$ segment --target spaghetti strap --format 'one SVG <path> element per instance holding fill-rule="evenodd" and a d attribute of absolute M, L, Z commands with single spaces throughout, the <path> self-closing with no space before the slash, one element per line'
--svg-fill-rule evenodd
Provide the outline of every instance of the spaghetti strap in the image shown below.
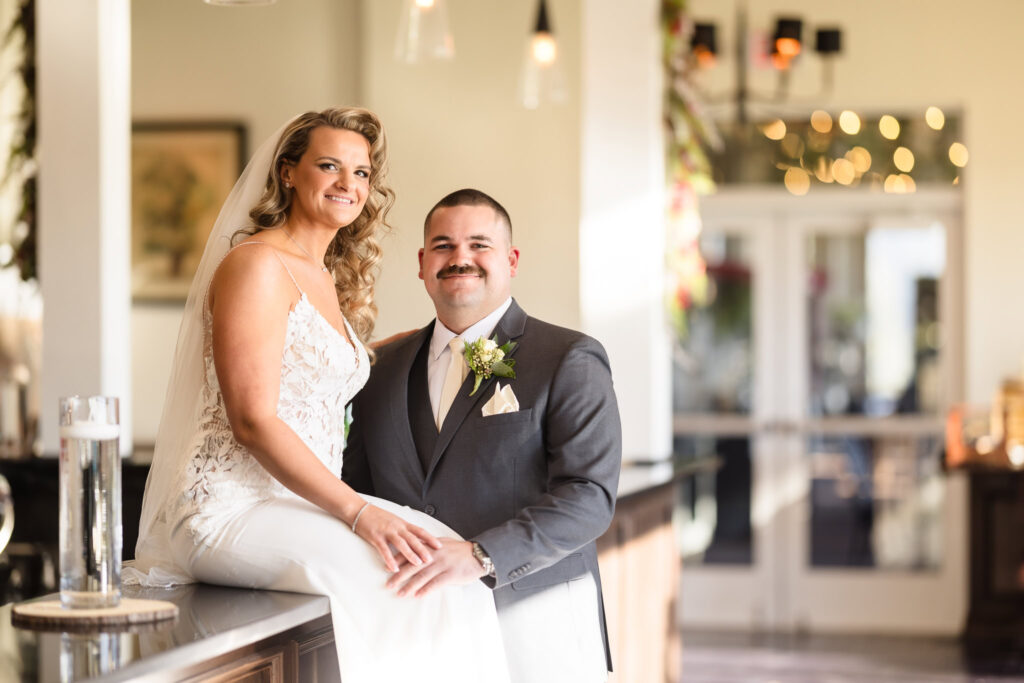
<path fill-rule="evenodd" d="M 298 284 L 292 273 L 276 248 L 271 247 L 272 251 L 286 271 L 298 291 L 300 295 L 304 295 L 304 292 Z M 265 245 L 268 243 L 261 241 L 246 241 L 234 246 L 232 249 L 249 244 L 261 244 Z"/>

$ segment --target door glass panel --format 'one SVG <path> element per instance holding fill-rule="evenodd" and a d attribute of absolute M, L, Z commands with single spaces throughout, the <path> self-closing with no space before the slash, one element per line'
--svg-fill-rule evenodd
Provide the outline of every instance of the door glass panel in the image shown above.
<path fill-rule="evenodd" d="M 707 291 L 702 302 L 696 302 L 686 310 L 684 330 L 678 333 L 674 347 L 674 411 L 678 414 L 706 413 L 747 414 L 751 412 L 753 364 L 752 341 L 752 292 L 753 272 L 750 239 L 738 235 L 707 232 L 701 236 L 700 247 L 707 269 Z"/>
<path fill-rule="evenodd" d="M 935 224 L 927 228 L 880 224 L 859 235 L 815 235 L 809 239 L 807 255 L 810 385 L 809 408 L 812 416 L 855 415 L 882 416 L 913 413 L 938 414 L 940 397 L 940 329 L 938 287 L 945 265 L 945 237 L 942 225 Z"/>
<path fill-rule="evenodd" d="M 753 552 L 751 513 L 752 466 L 750 454 L 750 439 L 745 436 L 723 436 L 690 435 L 675 437 L 674 449 L 683 463 L 701 458 L 716 457 L 722 462 L 716 471 L 700 473 L 685 480 L 680 488 L 680 498 L 677 506 L 679 541 L 684 563 L 691 565 L 731 564 L 748 565 L 752 563 Z"/>
<path fill-rule="evenodd" d="M 941 561 L 942 513 L 944 487 L 941 466 L 941 441 L 939 436 L 911 436 L 815 435 L 808 438 L 810 465 L 810 565 L 816 567 L 860 567 L 886 569 L 918 570 L 939 568 Z"/>

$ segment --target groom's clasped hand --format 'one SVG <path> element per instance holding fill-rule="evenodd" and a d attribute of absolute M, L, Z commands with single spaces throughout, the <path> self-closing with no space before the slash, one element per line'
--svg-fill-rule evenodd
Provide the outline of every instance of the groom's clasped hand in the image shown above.
<path fill-rule="evenodd" d="M 450 584 L 465 584 L 485 576 L 483 568 L 473 555 L 471 542 L 446 538 L 439 540 L 439 547 L 433 554 L 433 558 L 422 564 L 404 556 L 397 558 L 399 567 L 396 573 L 387 580 L 387 587 L 396 591 L 399 596 L 421 597 L 434 590 Z"/>

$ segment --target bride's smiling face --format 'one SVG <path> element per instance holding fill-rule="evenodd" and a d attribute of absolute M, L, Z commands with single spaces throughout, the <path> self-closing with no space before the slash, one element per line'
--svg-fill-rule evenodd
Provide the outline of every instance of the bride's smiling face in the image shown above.
<path fill-rule="evenodd" d="M 325 224 L 335 229 L 352 223 L 361 214 L 369 192 L 371 170 L 369 142 L 360 134 L 350 130 L 321 126 L 311 132 L 308 147 L 297 163 L 282 165 L 281 178 L 286 187 L 291 186 L 292 202 L 289 214 L 289 220 Z"/>

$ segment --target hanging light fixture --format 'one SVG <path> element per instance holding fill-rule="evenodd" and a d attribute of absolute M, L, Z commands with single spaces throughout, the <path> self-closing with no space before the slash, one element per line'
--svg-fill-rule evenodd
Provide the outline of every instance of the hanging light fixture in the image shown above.
<path fill-rule="evenodd" d="M 397 60 L 411 64 L 428 59 L 452 59 L 455 53 L 454 44 L 447 17 L 446 0 L 403 0 L 398 32 L 396 40 L 395 55 Z"/>
<path fill-rule="evenodd" d="M 520 83 L 520 100 L 523 106 L 529 109 L 535 109 L 545 102 L 560 102 L 566 99 L 565 82 L 558 53 L 558 46 L 549 17 L 545 0 L 539 0 L 536 18 L 533 30 L 528 37 L 526 44 Z"/>
<path fill-rule="evenodd" d="M 743 124 L 749 120 L 749 103 L 754 102 L 780 103 L 788 99 L 790 72 L 807 47 L 803 40 L 803 20 L 795 17 L 782 17 L 777 19 L 774 32 L 767 43 L 765 56 L 778 73 L 778 82 L 775 95 L 762 95 L 754 93 L 748 84 L 750 60 L 747 52 L 750 45 L 760 41 L 752 41 L 747 32 L 747 18 L 746 3 L 740 2 L 737 8 L 735 47 L 736 86 L 729 98 L 735 101 L 737 120 Z M 834 60 L 841 52 L 841 29 L 828 27 L 817 29 L 814 50 L 822 63 L 822 88 L 818 99 L 832 92 Z M 694 65 L 699 68 L 714 67 L 717 50 L 715 25 L 707 23 L 695 23 L 691 41 L 691 55 Z M 703 97 L 709 103 L 721 98 L 712 95 Z"/>

